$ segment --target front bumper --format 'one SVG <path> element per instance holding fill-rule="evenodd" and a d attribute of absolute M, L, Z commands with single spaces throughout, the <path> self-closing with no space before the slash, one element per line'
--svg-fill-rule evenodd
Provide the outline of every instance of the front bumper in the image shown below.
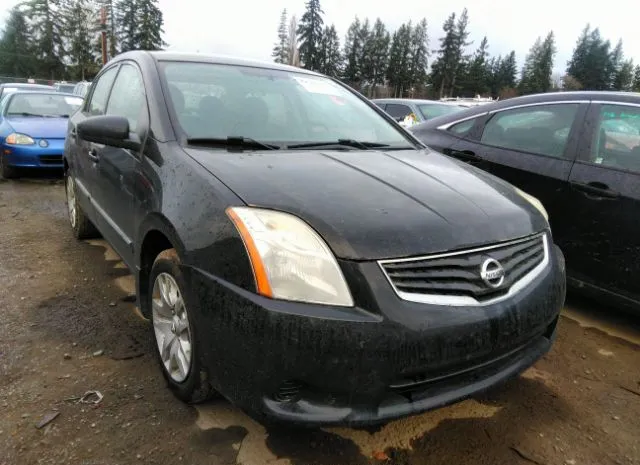
<path fill-rule="evenodd" d="M 406 302 L 397 297 L 375 263 L 340 262 L 358 306 L 350 309 L 272 300 L 264 298 L 220 280 L 200 270 L 184 266 L 184 271 L 190 290 L 189 305 L 198 309 L 194 314 L 197 337 L 202 346 L 204 362 L 213 387 L 248 413 L 267 418 L 308 425 L 360 425 L 378 423 L 439 407 L 461 400 L 522 372 L 549 350 L 556 334 L 556 324 L 566 293 L 564 262 L 560 249 L 552 248 L 550 264 L 529 286 L 507 300 L 483 307 L 449 307 Z"/>
<path fill-rule="evenodd" d="M 63 162 L 62 157 L 64 149 L 64 139 L 47 139 L 47 146 L 42 148 L 39 144 L 40 139 L 36 139 L 36 144 L 32 145 L 11 145 L 5 144 L 0 146 L 0 156 L 4 158 L 4 163 L 8 166 L 24 168 L 63 168 Z"/>

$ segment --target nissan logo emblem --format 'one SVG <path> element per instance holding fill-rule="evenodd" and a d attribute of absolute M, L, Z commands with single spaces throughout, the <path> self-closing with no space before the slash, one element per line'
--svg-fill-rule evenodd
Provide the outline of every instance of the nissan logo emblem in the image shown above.
<path fill-rule="evenodd" d="M 488 286 L 492 288 L 497 288 L 501 286 L 504 282 L 505 277 L 505 273 L 504 269 L 500 263 L 496 260 L 492 258 L 488 258 L 482 263 L 480 271 L 480 276 L 484 283 Z"/>

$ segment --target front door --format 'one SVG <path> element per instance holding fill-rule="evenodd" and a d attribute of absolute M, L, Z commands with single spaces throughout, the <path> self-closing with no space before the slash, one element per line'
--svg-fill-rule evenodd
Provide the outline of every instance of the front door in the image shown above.
<path fill-rule="evenodd" d="M 102 231 L 102 224 L 99 205 L 96 205 L 96 198 L 100 196 L 98 189 L 98 166 L 96 162 L 96 144 L 79 139 L 77 132 L 77 125 L 89 117 L 105 114 L 108 97 L 114 82 L 119 66 L 115 65 L 101 73 L 96 79 L 91 93 L 88 97 L 81 111 L 75 112 L 71 117 L 69 133 L 67 143 L 69 152 L 76 156 L 68 157 L 75 163 L 70 172 L 74 176 L 77 188 L 77 195 L 83 209 L 91 218 L 97 227 Z"/>
<path fill-rule="evenodd" d="M 640 106 L 620 103 L 593 103 L 589 111 L 587 127 L 591 129 L 580 148 L 580 154 L 570 176 L 571 191 L 569 220 L 573 225 L 573 252 L 571 260 L 567 256 L 567 265 L 572 276 L 596 286 L 640 301 L 640 287 L 638 281 L 640 264 Z"/>
<path fill-rule="evenodd" d="M 568 181 L 575 158 L 583 122 L 589 103 L 564 102 L 562 103 L 534 105 L 501 110 L 488 115 L 483 126 L 477 135 L 477 141 L 474 146 L 474 155 L 482 159 L 482 168 L 514 185 L 539 199 L 548 211 L 555 239 L 562 248 L 570 238 L 567 233 L 567 226 L 565 219 L 567 205 L 564 200 L 569 189 Z M 457 145 L 456 150 L 462 149 Z"/>
<path fill-rule="evenodd" d="M 103 233 L 128 265 L 133 266 L 133 244 L 135 236 L 136 214 L 136 174 L 139 168 L 142 153 L 136 153 L 128 149 L 108 146 L 96 147 L 100 199 L 96 200 L 101 206 L 106 229 Z M 128 119 L 130 133 L 141 139 L 144 137 L 148 123 L 148 112 L 144 86 L 141 74 L 134 63 L 125 63 L 120 68 L 107 104 L 106 115 L 123 116 Z"/>

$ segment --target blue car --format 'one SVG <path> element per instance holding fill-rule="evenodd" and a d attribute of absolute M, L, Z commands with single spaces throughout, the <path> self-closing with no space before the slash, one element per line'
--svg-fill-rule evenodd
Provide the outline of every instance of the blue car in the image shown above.
<path fill-rule="evenodd" d="M 22 92 L 18 91 L 4 96 L 0 102 L 0 177 L 9 178 L 17 177 L 21 168 L 42 168 L 59 169 L 63 167 L 62 158 L 68 121 L 69 116 L 75 112 L 82 105 L 83 99 L 75 95 L 52 92 Z"/>

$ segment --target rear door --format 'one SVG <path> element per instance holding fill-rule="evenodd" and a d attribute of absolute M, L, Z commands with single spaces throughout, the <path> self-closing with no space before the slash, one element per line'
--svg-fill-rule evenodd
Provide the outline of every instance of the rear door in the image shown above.
<path fill-rule="evenodd" d="M 571 192 L 568 219 L 573 226 L 567 266 L 573 276 L 588 283 L 640 301 L 640 287 L 638 281 L 640 264 L 640 105 L 612 102 L 593 102 L 589 112 L 586 126 L 589 130 L 583 139 L 577 160 L 570 177 Z"/>

